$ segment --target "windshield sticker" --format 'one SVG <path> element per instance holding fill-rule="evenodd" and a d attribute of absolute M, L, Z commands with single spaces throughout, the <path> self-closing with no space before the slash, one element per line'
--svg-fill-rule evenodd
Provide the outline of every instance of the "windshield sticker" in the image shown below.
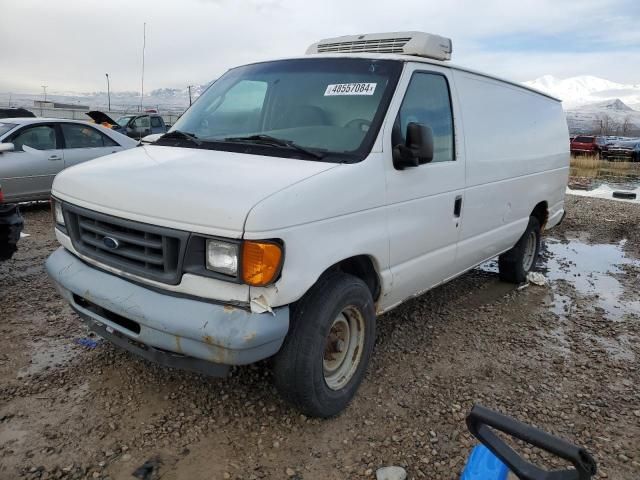
<path fill-rule="evenodd" d="M 332 84 L 328 85 L 325 91 L 324 96 L 353 95 L 373 95 L 377 84 L 375 83 L 344 83 L 342 84 Z"/>

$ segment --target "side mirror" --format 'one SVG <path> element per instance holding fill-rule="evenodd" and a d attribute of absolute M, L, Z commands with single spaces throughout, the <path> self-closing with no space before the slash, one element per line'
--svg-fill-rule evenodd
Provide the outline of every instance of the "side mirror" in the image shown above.
<path fill-rule="evenodd" d="M 407 125 L 406 138 L 406 143 L 394 146 L 392 154 L 394 167 L 401 170 L 408 167 L 416 167 L 422 164 L 432 162 L 434 153 L 433 138 L 432 129 L 428 126 L 418 123 L 412 122 Z"/>
<path fill-rule="evenodd" d="M 0 143 L 0 153 L 6 152 L 10 152 L 15 150 L 15 147 L 13 143 Z"/>

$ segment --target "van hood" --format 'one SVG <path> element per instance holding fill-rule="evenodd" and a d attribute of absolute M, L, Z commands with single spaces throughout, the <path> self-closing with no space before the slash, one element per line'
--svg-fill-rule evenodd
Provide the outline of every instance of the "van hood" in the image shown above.
<path fill-rule="evenodd" d="M 51 194 L 62 200 L 86 208 L 128 219 L 183 230 L 235 238 L 242 237 L 245 220 L 252 207 L 270 195 L 305 179 L 336 167 L 338 164 L 219 151 L 149 145 L 131 149 L 84 163 L 65 170 L 55 177 Z"/>

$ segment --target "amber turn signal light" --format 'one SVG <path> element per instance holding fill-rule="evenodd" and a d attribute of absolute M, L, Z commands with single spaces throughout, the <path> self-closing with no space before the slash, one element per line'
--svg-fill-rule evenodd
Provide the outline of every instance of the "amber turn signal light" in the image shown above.
<path fill-rule="evenodd" d="M 282 261 L 282 249 L 280 245 L 271 242 L 245 241 L 242 245 L 242 279 L 244 283 L 254 286 L 263 286 L 272 282 L 279 273 Z"/>

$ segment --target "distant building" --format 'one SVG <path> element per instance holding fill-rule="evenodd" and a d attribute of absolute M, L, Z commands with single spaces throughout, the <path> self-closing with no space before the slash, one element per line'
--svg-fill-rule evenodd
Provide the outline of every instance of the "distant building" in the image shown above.
<path fill-rule="evenodd" d="M 84 110 L 89 111 L 90 107 L 85 105 L 73 104 L 62 103 L 47 101 L 38 100 L 34 100 L 34 107 L 41 108 L 41 109 L 45 108 L 50 109 L 63 109 Z"/>

